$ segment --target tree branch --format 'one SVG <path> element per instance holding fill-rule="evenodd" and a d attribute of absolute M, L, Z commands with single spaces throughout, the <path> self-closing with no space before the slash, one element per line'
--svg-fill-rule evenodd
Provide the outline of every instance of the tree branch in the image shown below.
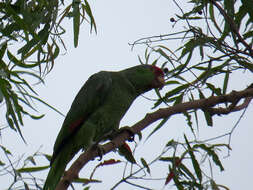
<path fill-rule="evenodd" d="M 215 0 L 210 0 L 211 3 L 217 8 L 224 18 L 229 24 L 231 29 L 238 38 L 238 39 L 245 47 L 249 52 L 251 57 L 253 57 L 253 51 L 251 47 L 243 38 L 240 34 L 239 31 L 239 29 L 234 21 L 225 11 Z"/>
<path fill-rule="evenodd" d="M 131 127 L 133 132 L 136 134 L 146 128 L 146 127 L 160 119 L 164 118 L 191 110 L 195 110 L 200 109 L 205 110 L 210 109 L 214 109 L 213 106 L 223 103 L 232 103 L 237 102 L 243 98 L 246 98 L 243 104 L 230 110 L 229 112 L 242 110 L 238 108 L 244 107 L 249 104 L 253 96 L 253 88 L 248 88 L 241 91 L 233 91 L 227 95 L 217 96 L 212 96 L 208 98 L 178 104 L 172 107 L 162 108 L 152 113 L 148 113 L 144 118 Z M 88 163 L 89 161 L 94 159 L 99 156 L 99 152 L 95 148 L 91 148 L 79 156 L 79 157 L 71 166 L 62 178 L 57 187 L 56 190 L 66 190 L 70 184 L 74 179 L 78 177 L 78 174 L 84 165 Z M 115 137 L 112 141 L 107 143 L 103 145 L 103 147 L 105 154 L 113 150 L 121 145 L 130 138 L 130 135 L 126 130 Z"/>

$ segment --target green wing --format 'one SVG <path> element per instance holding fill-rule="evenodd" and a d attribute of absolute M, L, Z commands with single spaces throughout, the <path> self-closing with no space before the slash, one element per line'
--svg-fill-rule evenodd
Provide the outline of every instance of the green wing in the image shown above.
<path fill-rule="evenodd" d="M 51 161 L 51 165 L 58 154 L 67 142 L 68 143 L 78 130 L 81 125 L 88 119 L 90 115 L 96 111 L 103 103 L 105 98 L 108 94 L 112 85 L 111 72 L 102 71 L 91 76 L 80 90 L 75 98 L 67 115 L 65 119 L 62 127 L 57 137 L 54 147 L 54 152 Z"/>

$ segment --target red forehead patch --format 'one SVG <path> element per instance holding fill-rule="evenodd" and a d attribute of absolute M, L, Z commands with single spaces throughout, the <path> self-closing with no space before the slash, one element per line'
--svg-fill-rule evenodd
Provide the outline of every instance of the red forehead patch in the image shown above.
<path fill-rule="evenodd" d="M 164 71 L 163 73 L 162 69 L 160 69 L 160 68 L 153 65 L 152 66 L 152 67 L 156 76 L 164 76 Z"/>

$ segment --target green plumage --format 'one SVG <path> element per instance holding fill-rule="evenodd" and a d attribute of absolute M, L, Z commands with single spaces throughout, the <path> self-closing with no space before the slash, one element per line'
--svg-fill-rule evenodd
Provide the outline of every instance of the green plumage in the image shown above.
<path fill-rule="evenodd" d="M 106 135 L 118 129 L 120 121 L 136 97 L 154 88 L 162 87 L 165 82 L 160 80 L 163 79 L 163 72 L 158 67 L 147 65 L 140 65 L 128 69 L 117 72 L 110 72 L 102 71 L 91 76 L 81 89 L 74 100 L 57 137 L 54 147 L 54 152 L 51 161 L 51 168 L 47 177 L 43 190 L 54 190 L 65 170 L 67 164 L 80 149 L 86 150 L 94 144 L 102 140 Z"/>

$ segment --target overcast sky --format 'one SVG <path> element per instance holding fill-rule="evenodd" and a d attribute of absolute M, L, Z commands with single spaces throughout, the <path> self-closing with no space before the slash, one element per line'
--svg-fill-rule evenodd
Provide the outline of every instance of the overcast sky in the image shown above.
<path fill-rule="evenodd" d="M 59 56 L 52 71 L 46 78 L 46 86 L 40 85 L 35 87 L 42 98 L 65 114 L 66 114 L 74 98 L 78 91 L 90 75 L 101 70 L 111 70 L 115 71 L 123 69 L 139 64 L 137 55 L 142 55 L 144 51 L 145 46 L 138 46 L 132 51 L 128 44 L 142 37 L 169 33 L 173 30 L 169 18 L 173 16 L 178 11 L 170 1 L 161 0 L 151 1 L 152 0 L 124 1 L 111 0 L 107 1 L 100 1 L 90 2 L 95 18 L 97 24 L 98 34 L 89 34 L 89 27 L 86 23 L 81 28 L 78 48 L 73 48 L 73 42 L 72 25 L 69 21 L 69 32 L 64 37 L 68 50 L 65 55 Z M 214 177 L 217 181 L 217 183 L 227 185 L 231 190 L 244 189 L 249 189 L 251 183 L 253 166 L 251 161 L 253 156 L 253 150 L 251 147 L 251 140 L 253 132 L 252 125 L 253 120 L 251 114 L 253 110 L 251 104 L 246 113 L 233 135 L 231 146 L 233 150 L 228 158 L 222 159 L 225 169 L 223 173 L 215 172 L 219 169 L 214 166 Z M 64 118 L 58 114 L 44 106 L 39 104 L 38 109 L 47 115 L 42 119 L 37 121 L 26 120 L 23 132 L 29 146 L 24 145 L 21 139 L 13 131 L 2 135 L 2 142 L 12 150 L 17 150 L 16 155 L 21 154 L 25 152 L 29 155 L 36 151 L 42 145 L 41 152 L 51 154 L 55 140 Z M 141 156 L 150 161 L 160 152 L 165 143 L 171 139 L 179 140 L 183 141 L 183 134 L 186 133 L 191 137 L 190 131 L 187 126 L 184 117 L 178 115 L 171 118 L 161 130 L 156 134 L 144 145 L 140 145 L 135 155 L 138 162 Z M 240 113 L 236 113 L 229 116 L 215 117 L 214 122 L 214 128 L 207 127 L 205 122 L 201 122 L 200 127 L 200 135 L 201 139 L 210 138 L 230 131 L 240 116 Z M 151 112 L 152 103 L 140 96 L 134 103 L 122 121 L 120 126 L 130 126 L 142 118 L 147 112 Z M 102 168 L 96 173 L 95 178 L 104 180 L 104 184 L 93 186 L 99 189 L 109 189 L 118 178 L 115 179 L 109 176 L 107 172 L 110 172 L 112 167 L 110 169 Z M 240 75 L 237 75 L 238 80 L 229 89 L 242 90 L 250 83 L 252 77 L 244 78 Z M 161 189 L 163 182 L 149 185 L 156 189 Z M 120 173 L 114 173 L 115 176 L 121 175 L 122 171 L 123 165 L 115 166 Z M 163 164 L 164 168 L 157 168 L 165 177 L 167 168 Z M 85 177 L 85 171 L 91 172 L 88 167 L 93 165 L 91 164 L 83 169 L 82 173 Z M 171 48 L 179 45 L 170 41 L 168 45 Z M 6 183 L 0 182 L 0 189 L 6 188 Z M 144 136 L 148 134 L 152 129 L 152 127 L 144 131 Z M 105 157 L 105 159 L 111 158 L 116 154 L 112 153 Z M 130 186 L 119 186 L 119 189 L 125 189 Z M 224 143 L 228 143 L 227 138 L 224 138 Z M 225 157 L 227 152 L 220 154 Z M 152 96 L 152 92 L 145 95 Z M 20 147 L 18 151 L 16 147 Z"/>

